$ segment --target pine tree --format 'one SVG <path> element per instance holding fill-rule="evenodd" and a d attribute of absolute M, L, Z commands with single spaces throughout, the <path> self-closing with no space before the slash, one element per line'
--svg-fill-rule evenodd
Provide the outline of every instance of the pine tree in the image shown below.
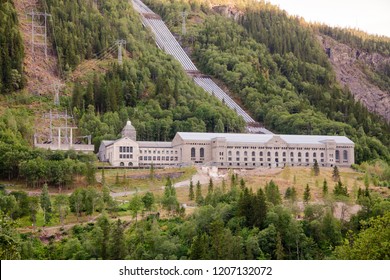
<path fill-rule="evenodd" d="M 335 165 L 333 169 L 332 177 L 335 182 L 339 181 L 340 180 L 340 176 L 339 171 L 336 165 Z"/>
<path fill-rule="evenodd" d="M 281 197 L 278 186 L 271 180 L 270 182 L 266 184 L 265 189 L 265 194 L 268 202 L 273 203 L 271 204 L 277 205 L 281 203 Z"/>
<path fill-rule="evenodd" d="M 214 189 L 213 182 L 212 178 L 209 179 L 208 190 L 208 195 L 213 193 Z"/>
<path fill-rule="evenodd" d="M 319 165 L 316 159 L 315 158 L 313 168 L 313 172 L 314 176 L 318 176 L 320 174 L 320 170 Z"/>
<path fill-rule="evenodd" d="M 322 192 L 324 198 L 328 193 L 328 187 L 326 179 L 324 179 L 323 183 Z"/>
<path fill-rule="evenodd" d="M 101 173 L 101 183 L 104 187 L 106 183 L 105 178 L 105 170 L 103 166 Z"/>
<path fill-rule="evenodd" d="M 253 209 L 253 226 L 259 228 L 259 229 L 263 229 L 265 225 L 265 222 L 267 214 L 267 208 L 266 197 L 263 190 L 260 187 L 254 198 Z"/>
<path fill-rule="evenodd" d="M 222 181 L 222 193 L 224 194 L 226 191 L 226 182 L 224 178 Z"/>
<path fill-rule="evenodd" d="M 308 184 L 307 183 L 305 190 L 304 189 L 303 199 L 305 203 L 308 203 L 310 201 L 311 197 L 310 188 Z"/>
<path fill-rule="evenodd" d="M 168 176 L 164 191 L 164 193 L 162 201 L 163 206 L 169 213 L 173 213 L 174 211 L 178 210 L 179 203 L 177 199 L 176 190 L 170 178 Z"/>
<path fill-rule="evenodd" d="M 240 187 L 242 191 L 245 187 L 245 181 L 242 177 L 240 180 Z"/>
<path fill-rule="evenodd" d="M 48 192 L 48 188 L 47 184 L 44 184 L 40 197 L 40 204 L 43 211 L 44 216 L 44 220 L 45 224 L 49 223 L 51 219 L 52 208 L 51 205 L 50 197 Z"/>
<path fill-rule="evenodd" d="M 124 232 L 125 227 L 123 222 L 119 219 L 118 219 L 116 223 L 113 226 L 111 233 L 109 245 L 109 258 L 113 260 L 122 260 L 125 258 L 126 254 L 125 248 L 126 248 Z"/>
<path fill-rule="evenodd" d="M 194 200 L 195 195 L 194 194 L 194 188 L 192 179 L 190 180 L 189 193 L 189 199 L 190 201 Z"/>
<path fill-rule="evenodd" d="M 204 202 L 204 197 L 202 196 L 201 185 L 199 181 L 198 181 L 196 185 L 196 189 L 195 200 L 198 205 L 202 205 Z"/>

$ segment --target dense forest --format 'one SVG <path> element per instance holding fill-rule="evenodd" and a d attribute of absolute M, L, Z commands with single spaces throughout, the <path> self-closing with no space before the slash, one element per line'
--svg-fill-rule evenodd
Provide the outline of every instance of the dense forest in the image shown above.
<path fill-rule="evenodd" d="M 358 175 L 353 187 L 333 168 L 332 181 L 315 181 L 323 192 L 314 197 L 309 183 L 298 197 L 298 187 L 295 183 L 282 192 L 274 181 L 249 182 L 231 172 L 227 180 L 216 184 L 211 178 L 207 186 L 191 181 L 187 193 L 193 214 L 187 214 L 171 179 L 167 179 L 162 191 L 141 190 L 116 174 L 115 182 L 106 182 L 105 169 L 97 170 L 95 155 L 78 154 L 74 152 L 49 151 L 31 148 L 38 107 L 42 110 L 53 108 L 51 97 L 35 96 L 20 90 L 23 86 L 23 46 L 18 27 L 18 20 L 12 1 L 0 0 L 0 92 L 8 94 L 0 97 L 0 259 L 249 259 L 389 259 L 390 219 L 390 200 L 379 193 L 390 184 L 390 126 L 354 100 L 348 90 L 338 85 L 326 55 L 313 37 L 318 30 L 336 39 L 372 51 L 388 54 L 389 47 L 378 38 L 357 39 L 346 31 L 311 26 L 267 3 L 245 0 L 235 2 L 243 12 L 234 20 L 222 16 L 211 9 L 207 0 L 145 1 L 166 20 L 172 30 L 178 32 L 181 28 L 179 13 L 185 9 L 188 13 L 188 33 L 180 38 L 201 70 L 223 82 L 254 118 L 276 133 L 303 134 L 331 134 L 346 135 L 354 141 L 357 165 L 352 166 Z M 96 150 L 103 139 L 116 139 L 127 120 L 131 119 L 137 131 L 137 140 L 170 141 L 177 131 L 222 132 L 243 132 L 245 124 L 240 117 L 195 85 L 175 60 L 156 47 L 153 37 L 142 25 L 130 2 L 117 0 L 95 1 L 41 0 L 42 7 L 51 13 L 50 40 L 54 44 L 67 88 L 57 110 L 71 110 L 82 135 L 92 135 Z M 76 68 L 82 69 L 84 61 L 99 57 L 103 53 L 111 53 L 94 69 L 85 70 L 75 81 L 69 79 Z M 357 204 L 360 210 L 348 219 L 335 217 L 336 203 Z M 126 39 L 123 65 L 114 60 L 116 39 Z M 115 199 L 109 194 L 121 186 L 136 192 L 124 200 Z M 148 188 L 164 185 L 154 179 L 151 167 Z M 45 235 L 45 227 L 63 226 L 58 233 Z M 357 188 L 357 180 L 364 182 L 365 188 Z M 310 176 L 319 176 L 314 167 Z M 66 227 L 66 221 L 78 225 Z"/>
<path fill-rule="evenodd" d="M 200 185 L 190 187 L 189 195 L 198 205 L 198 209 L 190 216 L 184 218 L 184 209 L 179 207 L 175 189 L 168 178 L 163 195 L 156 197 L 151 193 L 136 194 L 127 204 L 117 205 L 109 195 L 109 188 L 104 188 L 102 192 L 91 189 L 76 189 L 71 196 L 57 195 L 54 199 L 50 199 L 47 193 L 47 187 L 43 187 L 40 197 L 28 197 L 24 192 L 0 193 L 0 203 L 2 210 L 2 235 L 1 259 L 133 259 L 142 260 L 165 259 L 248 259 L 388 259 L 389 217 L 390 202 L 373 193 L 359 189 L 356 201 L 363 207 L 349 222 L 335 218 L 332 213 L 332 197 L 349 196 L 347 189 L 340 182 L 335 185 L 333 192 L 324 187 L 323 194 L 326 204 L 307 204 L 310 199 L 310 187 L 304 193 L 305 208 L 303 220 L 294 218 L 298 215 L 296 205 L 298 200 L 295 188 L 288 188 L 283 199 L 277 186 L 272 180 L 255 192 L 247 188 L 244 180 L 232 174 L 230 183 L 215 185 L 211 179 L 206 193 L 200 189 Z M 32 234 L 18 234 L 13 228 L 14 219 L 27 216 L 34 225 L 38 211 L 43 211 L 46 223 L 55 218 L 61 221 L 71 212 L 78 217 L 89 216 L 97 211 L 101 213 L 95 223 L 74 226 L 59 239 L 54 235 L 40 240 Z M 131 211 L 133 219 L 131 223 L 109 217 L 126 210 Z M 161 219 L 155 211 L 159 208 L 170 216 Z M 337 193 L 337 187 L 347 191 Z M 138 220 L 137 216 L 144 216 L 148 218 Z"/>
<path fill-rule="evenodd" d="M 19 30 L 18 20 L 14 5 L 12 0 L 1 0 L 0 3 L 0 94 L 7 93 L 21 89 L 24 85 L 23 66 L 24 51 L 23 42 Z"/>
<path fill-rule="evenodd" d="M 269 4 L 261 2 L 246 8 L 243 14 L 239 16 L 237 21 L 218 15 L 206 5 L 205 1 L 198 1 L 204 5 L 189 5 L 187 1 L 164 1 L 145 1 L 168 19 L 168 25 L 175 26 L 174 14 L 178 14 L 183 9 L 192 9 L 191 13 L 203 19 L 200 23 L 197 21 L 188 28 L 187 43 L 192 49 L 197 65 L 205 72 L 223 81 L 242 101 L 255 118 L 275 132 L 290 134 L 331 134 L 348 135 L 356 144 L 356 161 L 361 162 L 379 157 L 389 162 L 390 158 L 389 125 L 381 118 L 368 112 L 360 103 L 355 101 L 349 91 L 338 84 L 325 53 L 315 39 L 313 31 L 306 25 L 301 25 L 299 19 L 292 17 Z"/>
<path fill-rule="evenodd" d="M 222 132 L 226 131 L 237 132 L 243 131 L 244 123 L 242 119 L 219 102 L 194 85 L 181 68 L 179 64 L 161 51 L 157 49 L 151 36 L 142 26 L 138 15 L 127 2 L 115 0 L 109 1 L 99 1 L 95 7 L 92 1 L 73 2 L 51 1 L 46 1 L 53 16 L 54 22 L 59 21 L 54 30 L 54 40 L 65 71 L 72 69 L 85 59 L 92 58 L 94 54 L 99 54 L 105 49 L 113 46 L 116 39 L 126 39 L 126 59 L 122 66 L 112 62 L 105 73 L 96 72 L 91 76 L 84 77 L 75 83 L 72 99 L 70 105 L 79 121 L 79 125 L 82 129 L 81 133 L 93 135 L 94 142 L 97 147 L 102 139 L 115 139 L 126 121 L 129 117 L 137 128 L 139 140 L 155 140 L 166 141 L 173 138 L 177 131 Z M 88 105 L 93 105 L 94 112 L 101 115 L 95 117 L 88 113 L 92 112 Z"/>
<path fill-rule="evenodd" d="M 331 37 L 339 42 L 347 44 L 353 48 L 362 50 L 368 52 L 377 52 L 386 56 L 390 55 L 390 38 L 383 36 L 378 36 L 370 35 L 361 31 L 353 29 L 342 28 L 336 27 L 332 27 L 325 25 L 314 25 L 313 27 L 319 30 L 321 33 Z"/>

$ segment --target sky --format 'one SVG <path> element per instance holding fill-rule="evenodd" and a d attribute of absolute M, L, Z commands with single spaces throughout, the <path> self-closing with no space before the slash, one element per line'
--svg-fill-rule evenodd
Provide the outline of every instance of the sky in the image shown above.
<path fill-rule="evenodd" d="M 282 9 L 287 11 L 291 15 L 296 15 L 301 16 L 307 21 L 325 23 L 328 25 L 333 26 L 357 28 L 370 34 L 383 35 L 390 37 L 390 0 L 353 0 L 355 1 L 347 0 L 266 0 L 266 1 L 278 6 Z"/>

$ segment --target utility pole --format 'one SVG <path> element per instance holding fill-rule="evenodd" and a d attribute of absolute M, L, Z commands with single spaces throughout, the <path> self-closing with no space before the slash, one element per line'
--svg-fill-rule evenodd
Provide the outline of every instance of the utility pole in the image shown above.
<path fill-rule="evenodd" d="M 32 53 L 35 54 L 35 47 L 38 46 L 44 46 L 45 58 L 47 58 L 47 21 L 48 17 L 51 17 L 51 14 L 46 13 L 46 11 L 43 13 L 32 10 L 30 13 L 27 13 L 27 16 L 31 16 L 32 21 L 31 26 L 31 37 Z M 33 58 L 35 59 L 35 55 Z M 43 23 L 42 21 L 43 18 Z"/>
<path fill-rule="evenodd" d="M 187 15 L 188 15 L 186 11 L 184 10 L 185 11 L 181 12 L 182 20 L 182 34 L 183 36 L 186 35 L 186 19 Z"/>
<path fill-rule="evenodd" d="M 118 64 L 121 65 L 122 65 L 123 61 L 122 50 L 122 45 L 126 45 L 126 40 L 120 39 L 121 40 L 117 40 L 116 43 L 118 46 Z"/>

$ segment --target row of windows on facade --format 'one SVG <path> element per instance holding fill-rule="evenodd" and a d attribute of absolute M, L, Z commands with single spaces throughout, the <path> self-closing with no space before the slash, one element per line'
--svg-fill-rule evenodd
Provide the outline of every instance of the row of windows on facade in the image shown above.
<path fill-rule="evenodd" d="M 343 153 L 343 157 L 346 161 L 348 158 L 348 151 L 344 150 Z M 336 159 L 339 159 L 340 155 L 340 153 L 337 149 L 336 151 Z M 317 153 L 313 153 L 311 157 L 315 158 L 317 157 Z M 305 157 L 309 157 L 310 156 L 309 152 L 305 152 Z M 232 156 L 232 151 L 228 151 L 228 156 Z M 236 151 L 236 156 L 240 156 L 240 151 Z M 275 157 L 279 157 L 279 153 L 277 152 L 275 152 Z M 290 154 L 290 157 L 294 157 L 294 153 L 292 151 Z M 298 152 L 298 157 L 302 157 L 302 153 L 300 152 Z M 243 154 L 245 155 L 243 156 L 248 156 L 248 152 L 245 151 Z M 322 158 L 324 157 L 324 153 L 320 153 L 320 157 Z M 260 151 L 259 156 L 263 156 L 264 154 L 265 153 L 261 152 Z M 252 156 L 256 156 L 256 153 L 254 152 L 251 153 Z M 267 156 L 271 156 L 271 152 L 267 152 Z M 282 155 L 284 157 L 286 156 L 286 152 L 283 152 Z M 223 153 L 220 153 L 220 155 L 223 155 Z"/>
<path fill-rule="evenodd" d="M 120 154 L 119 157 L 121 159 L 133 159 L 133 155 L 131 154 Z"/>
<path fill-rule="evenodd" d="M 326 150 L 326 148 L 311 148 L 305 147 L 307 148 L 301 147 L 273 147 L 257 146 L 259 147 L 251 146 L 252 147 L 246 146 L 227 146 L 228 149 L 250 149 L 254 150 L 258 149 L 275 150 L 313 150 Z"/>
<path fill-rule="evenodd" d="M 163 157 L 157 156 L 158 157 L 154 156 L 153 157 L 151 156 L 140 156 L 139 158 L 140 162 L 141 160 L 148 161 L 178 161 L 178 157 L 177 157 L 161 156 Z"/>
<path fill-rule="evenodd" d="M 241 162 L 241 158 L 235 158 L 236 163 L 237 162 Z M 271 158 L 266 158 L 267 162 L 272 162 Z M 302 159 L 298 157 L 297 162 L 302 162 Z M 326 162 L 325 161 L 322 157 L 319 162 L 324 163 L 322 162 Z M 232 157 L 228 157 L 228 160 L 229 162 L 232 161 Z M 264 158 L 259 158 L 259 161 L 262 162 L 264 161 Z M 256 158 L 251 158 L 253 163 L 254 162 L 256 161 Z M 246 162 L 248 161 L 248 158 L 244 158 L 243 161 Z M 287 162 L 287 159 L 285 158 L 282 159 L 283 162 Z M 294 158 L 290 158 L 290 162 L 294 162 Z M 305 162 L 309 163 L 309 159 L 307 158 L 306 157 Z M 279 162 L 279 160 L 278 158 L 273 161 L 278 162 Z M 223 160 L 223 158 L 220 158 L 220 160 Z"/>
<path fill-rule="evenodd" d="M 140 153 L 143 154 L 141 153 L 148 154 L 175 154 L 173 153 L 177 154 L 178 152 L 177 150 L 173 151 L 175 150 L 142 150 L 141 148 Z"/>
<path fill-rule="evenodd" d="M 196 150 L 193 146 L 193 148 L 191 148 L 191 158 L 195 158 L 196 156 Z M 348 152 L 349 151 L 345 150 L 343 152 L 343 156 L 344 160 L 348 160 Z M 199 153 L 201 158 L 205 157 L 204 156 L 204 148 L 200 148 Z M 339 160 L 340 156 L 340 151 L 336 149 L 336 160 Z M 312 155 L 313 159 L 317 157 L 317 153 L 314 152 Z M 309 152 L 306 152 L 305 154 L 306 158 L 310 156 Z M 228 156 L 232 156 L 232 151 L 228 151 Z M 240 156 L 240 151 L 236 151 L 236 156 Z M 244 150 L 244 156 L 248 156 L 248 152 Z M 251 154 L 253 158 L 256 154 L 253 150 Z M 302 153 L 298 151 L 298 157 L 302 157 Z M 324 152 L 320 153 L 320 157 L 323 158 L 324 156 Z M 258 156 L 262 156 L 265 154 L 261 151 Z M 279 152 L 275 152 L 275 157 L 279 156 Z M 294 152 L 290 152 L 290 157 L 294 156 Z M 267 152 L 267 156 L 271 156 L 271 152 Z M 286 156 L 286 152 L 283 152 L 282 155 L 284 157 Z M 223 157 L 223 152 L 220 152 L 219 155 Z"/>
<path fill-rule="evenodd" d="M 120 146 L 119 148 L 119 152 L 122 153 L 133 153 L 133 147 L 129 146 Z"/>

